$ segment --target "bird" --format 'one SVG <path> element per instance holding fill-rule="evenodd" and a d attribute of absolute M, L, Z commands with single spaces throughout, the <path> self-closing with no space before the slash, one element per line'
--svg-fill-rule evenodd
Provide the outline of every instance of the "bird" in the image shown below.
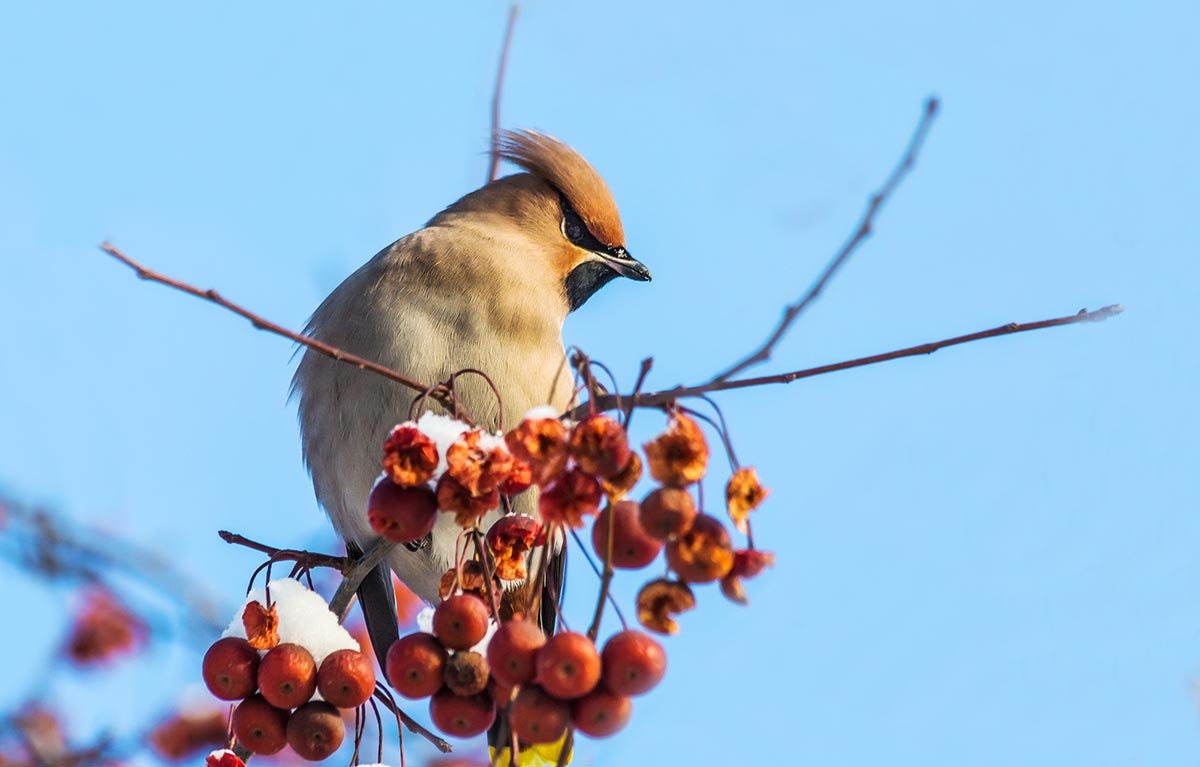
<path fill-rule="evenodd" d="M 563 413 L 575 395 L 562 335 L 564 320 L 615 278 L 650 281 L 650 270 L 627 251 L 624 230 L 614 197 L 600 174 L 580 153 L 547 133 L 524 130 L 499 132 L 495 151 L 520 171 L 488 182 L 440 211 L 421 228 L 391 243 L 344 280 L 316 309 L 305 328 L 308 336 L 433 385 L 466 368 L 481 371 L 496 385 L 496 393 L 480 376 L 457 379 L 455 396 L 479 427 L 508 431 L 529 409 L 546 404 Z M 408 420 L 416 392 L 370 372 L 326 357 L 310 348 L 304 351 L 291 386 L 298 403 L 302 450 L 318 500 L 352 555 L 367 550 L 377 538 L 367 520 L 367 498 L 381 470 L 382 445 L 393 425 Z M 453 563 L 457 527 L 441 519 L 422 545 L 397 546 L 360 586 L 358 596 L 379 663 L 398 632 L 390 571 L 423 600 L 436 603 L 440 577 Z M 513 498 L 514 511 L 537 516 L 536 488 Z M 564 552 L 558 551 L 547 566 L 547 588 L 560 588 Z M 435 410 L 439 407 L 426 397 L 420 406 Z M 554 618 L 542 615 L 543 629 Z"/>

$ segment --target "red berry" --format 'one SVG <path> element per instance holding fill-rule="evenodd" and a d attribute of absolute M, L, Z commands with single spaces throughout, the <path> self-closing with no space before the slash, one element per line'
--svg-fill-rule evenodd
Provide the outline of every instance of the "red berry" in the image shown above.
<path fill-rule="evenodd" d="M 232 716 L 233 732 L 239 743 L 249 750 L 257 754 L 269 755 L 279 752 L 287 742 L 286 734 L 289 712 L 272 706 L 260 695 L 252 695 L 237 705 Z"/>
<path fill-rule="evenodd" d="M 646 533 L 661 540 L 666 540 L 687 530 L 696 516 L 696 509 L 691 495 L 685 490 L 672 487 L 660 487 L 648 494 L 641 503 L 639 513 L 641 524 Z"/>
<path fill-rule="evenodd" d="M 316 666 L 312 655 L 301 645 L 286 643 L 275 646 L 263 657 L 259 665 L 258 684 L 264 698 L 276 708 L 290 709 L 298 707 L 311 699 L 316 689 Z"/>
<path fill-rule="evenodd" d="M 205 654 L 202 665 L 202 676 L 210 692 L 219 699 L 229 701 L 242 699 L 254 693 L 257 688 L 257 671 L 259 663 L 259 655 L 246 639 L 235 637 L 227 637 L 219 640 L 212 645 Z"/>
<path fill-rule="evenodd" d="M 539 687 L 532 685 L 521 686 L 510 708 L 511 724 L 521 743 L 535 744 L 556 742 L 565 733 L 570 716 L 569 703 L 553 698 Z"/>
<path fill-rule="evenodd" d="M 533 679 L 536 670 L 535 661 L 536 654 L 546 642 L 543 632 L 531 622 L 519 618 L 503 623 L 494 634 L 487 647 L 487 658 L 493 676 L 509 687 L 528 682 Z"/>
<path fill-rule="evenodd" d="M 422 539 L 431 531 L 437 518 L 437 498 L 433 490 L 424 484 L 408 487 L 403 487 L 386 478 L 378 482 L 371 492 L 368 502 L 368 521 L 375 531 L 389 540 L 400 543 L 406 543 Z"/>
<path fill-rule="evenodd" d="M 313 701 L 303 705 L 292 714 L 287 726 L 287 743 L 297 755 L 309 761 L 321 761 L 333 754 L 341 745 L 344 739 L 345 727 L 342 719 L 337 709 L 329 703 L 321 701 Z"/>
<path fill-rule="evenodd" d="M 448 689 L 442 689 L 431 698 L 429 708 L 431 720 L 438 729 L 451 736 L 465 738 L 476 736 L 486 731 L 495 719 L 495 707 L 490 697 L 486 694 L 479 694 L 468 697 L 463 697 L 456 695 Z"/>
<path fill-rule="evenodd" d="M 403 696 L 410 699 L 420 699 L 434 694 L 443 686 L 444 670 L 447 659 L 447 652 L 437 638 L 427 633 L 413 633 L 396 640 L 388 650 L 385 666 L 386 676 L 392 687 Z"/>
<path fill-rule="evenodd" d="M 646 634 L 632 630 L 626 630 L 612 636 L 606 643 L 601 654 L 603 687 L 615 694 L 621 696 L 631 696 L 643 694 L 657 685 L 665 674 L 667 661 L 665 652 L 658 642 Z"/>
<path fill-rule="evenodd" d="M 322 697 L 331 704 L 341 709 L 353 709 L 367 702 L 371 697 L 375 689 L 376 679 L 372 661 L 360 651 L 351 649 L 334 651 L 323 660 L 318 670 L 317 687 Z"/>
<path fill-rule="evenodd" d="M 483 601 L 471 594 L 459 594 L 448 598 L 435 608 L 432 623 L 433 632 L 443 645 L 450 649 L 463 650 L 478 644 L 486 635 L 489 619 L 489 612 Z"/>
<path fill-rule="evenodd" d="M 598 688 L 587 695 L 574 701 L 571 706 L 571 721 L 579 731 L 589 736 L 599 738 L 613 735 L 626 725 L 632 713 L 632 704 L 628 697 L 613 694 L 602 688 Z"/>
<path fill-rule="evenodd" d="M 489 670 L 488 663 L 480 653 L 471 651 L 458 651 L 449 658 L 445 670 L 445 686 L 455 694 L 462 697 L 469 697 L 483 692 L 487 689 L 489 677 Z"/>
<path fill-rule="evenodd" d="M 606 555 L 609 518 L 612 514 L 612 566 L 621 569 L 640 569 L 652 563 L 657 557 L 663 546 L 662 542 L 649 534 L 643 527 L 640 518 L 639 505 L 633 501 L 620 501 L 613 506 L 605 508 L 598 517 L 592 528 L 592 539 L 594 550 L 602 560 Z"/>
<path fill-rule="evenodd" d="M 601 660 L 593 642 L 585 635 L 575 632 L 566 632 L 553 635 L 536 655 L 536 680 L 551 696 L 566 700 L 582 697 L 594 689 L 601 676 Z"/>

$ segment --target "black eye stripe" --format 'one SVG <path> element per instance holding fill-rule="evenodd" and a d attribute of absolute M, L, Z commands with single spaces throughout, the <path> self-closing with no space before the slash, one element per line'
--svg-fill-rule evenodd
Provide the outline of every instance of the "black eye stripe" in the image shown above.
<path fill-rule="evenodd" d="M 620 249 L 623 254 L 623 249 L 611 247 L 600 242 L 592 233 L 564 195 L 560 195 L 560 202 L 563 215 L 562 230 L 565 237 L 575 245 L 590 251 L 610 253 Z M 578 236 L 572 237 L 572 229 L 577 227 L 579 233 Z"/>

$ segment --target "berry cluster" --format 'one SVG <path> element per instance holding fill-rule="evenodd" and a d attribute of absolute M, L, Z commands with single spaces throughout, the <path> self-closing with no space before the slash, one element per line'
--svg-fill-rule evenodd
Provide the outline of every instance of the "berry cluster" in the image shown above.
<path fill-rule="evenodd" d="M 623 499 L 642 477 L 643 463 L 619 421 L 598 413 L 571 424 L 551 413 L 533 411 L 503 438 L 436 415 L 396 426 L 384 446 L 384 471 L 371 496 L 369 518 L 375 530 L 394 541 L 416 541 L 452 514 L 455 525 L 475 534 L 442 579 L 442 601 L 434 610 L 430 630 L 408 634 L 387 651 L 386 677 L 396 691 L 412 700 L 428 698 L 433 725 L 449 736 L 470 737 L 486 731 L 504 710 L 513 735 L 523 744 L 554 743 L 571 727 L 597 738 L 620 731 L 631 715 L 630 697 L 649 691 L 665 673 L 666 656 L 660 644 L 644 633 L 626 629 L 610 638 L 600 651 L 590 636 L 566 630 L 547 638 L 519 606 L 488 640 L 489 627 L 499 620 L 497 595 L 528 578 L 531 551 L 553 544 L 562 529 L 583 527 L 592 518 L 591 545 L 607 567 L 636 570 L 650 566 L 662 552 L 674 577 L 650 581 L 638 596 L 639 618 L 647 628 L 664 634 L 678 631 L 670 616 L 696 604 L 689 584 L 721 581 L 722 590 L 733 599 L 745 601 L 741 579 L 755 575 L 772 562 L 771 555 L 751 548 L 736 550 L 722 522 L 699 509 L 689 488 L 705 476 L 709 451 L 700 427 L 684 413 L 673 413 L 668 429 L 645 446 L 646 464 L 657 485 L 640 503 Z M 740 469 L 726 487 L 726 507 L 737 529 L 749 534 L 748 515 L 766 496 L 752 469 Z M 537 484 L 540 521 L 517 513 L 500 517 L 480 536 L 483 516 L 499 507 L 501 496 L 518 493 Z"/>
<path fill-rule="evenodd" d="M 288 745 L 298 756 L 311 761 L 323 760 L 340 748 L 346 733 L 340 709 L 355 709 L 369 701 L 377 685 L 372 661 L 358 649 L 358 644 L 339 624 L 322 598 L 293 580 L 280 580 L 268 585 L 271 598 L 249 599 L 229 631 L 209 648 L 203 660 L 202 672 L 205 683 L 214 696 L 226 701 L 240 701 L 233 712 L 232 727 L 239 744 L 257 754 L 275 754 Z"/>
<path fill-rule="evenodd" d="M 596 643 L 613 570 L 641 570 L 664 558 L 668 575 L 646 582 L 637 595 L 638 619 L 647 630 L 669 635 L 679 631 L 673 616 L 696 606 L 692 585 L 717 582 L 728 598 L 745 603 L 744 581 L 773 563 L 773 555 L 753 547 L 749 515 L 767 496 L 752 468 L 736 469 L 726 486 L 725 507 L 734 528 L 746 536 L 746 548 L 736 548 L 724 522 L 705 511 L 698 484 L 707 473 L 709 452 L 701 427 L 683 409 L 672 412 L 667 428 L 639 451 L 631 449 L 624 424 L 604 414 L 593 414 L 573 423 L 542 407 L 530 412 L 509 434 L 492 434 L 451 417 L 429 413 L 393 428 L 383 447 L 383 472 L 370 493 L 366 518 L 379 535 L 396 543 L 426 542 L 431 560 L 444 569 L 439 602 L 423 629 L 402 637 L 388 649 L 384 670 L 390 686 L 407 699 L 429 699 L 430 720 L 445 735 L 466 738 L 484 733 L 502 716 L 501 739 L 515 748 L 560 743 L 570 729 L 598 738 L 623 729 L 632 714 L 631 698 L 649 691 L 665 676 L 666 655 L 658 640 L 625 626 L 601 644 Z M 338 710 L 362 706 L 376 689 L 373 667 L 321 598 L 292 579 L 269 583 L 271 594 L 251 595 L 238 619 L 204 657 L 204 680 L 218 698 L 240 701 L 233 714 L 233 730 L 242 746 L 255 753 L 272 754 L 287 745 L 307 760 L 325 759 L 343 743 L 345 726 Z M 547 613 L 541 602 L 557 596 L 542 587 L 549 558 L 566 543 L 568 531 L 591 525 L 591 545 L 605 569 L 595 615 L 587 634 L 564 629 L 548 637 L 530 616 Z M 537 486 L 537 517 L 501 512 L 502 501 Z M 639 502 L 626 499 L 646 470 L 656 484 Z"/>
<path fill-rule="evenodd" d="M 536 625 L 520 617 L 502 623 L 481 651 L 472 649 L 484 642 L 490 614 L 482 599 L 472 593 L 461 593 L 443 600 L 434 611 L 431 632 L 414 632 L 394 642 L 386 657 L 386 675 L 393 688 L 408 699 L 430 698 L 430 716 L 435 726 L 448 735 L 468 738 L 488 730 L 500 709 L 509 706 L 510 727 L 523 744 L 553 743 L 562 737 L 570 723 L 587 735 L 603 738 L 623 728 L 631 713 L 630 697 L 648 692 L 665 674 L 666 656 L 660 644 L 642 632 L 626 630 L 611 637 L 600 653 L 589 636 L 574 632 L 559 632 L 548 639 Z"/>

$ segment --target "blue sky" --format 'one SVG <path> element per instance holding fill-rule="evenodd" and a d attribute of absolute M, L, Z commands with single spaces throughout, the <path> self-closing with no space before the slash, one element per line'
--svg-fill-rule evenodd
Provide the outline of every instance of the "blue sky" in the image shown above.
<path fill-rule="evenodd" d="M 524 5 L 511 57 L 504 124 L 552 131 L 577 147 L 606 175 L 622 209 L 630 250 L 654 270 L 653 284 L 612 284 L 567 323 L 566 336 L 631 382 L 641 357 L 655 356 L 654 387 L 701 380 L 758 342 L 842 240 L 901 150 L 929 92 L 945 106 L 917 169 L 877 223 L 877 232 L 763 371 L 806 367 L 974 330 L 1122 302 L 1128 312 L 1101 325 L 1043 331 L 799 383 L 721 396 L 742 461 L 756 465 L 773 495 L 756 520 L 757 539 L 780 555 L 778 567 L 750 585 L 752 607 L 733 607 L 708 588 L 669 647 L 671 671 L 618 738 L 580 745 L 580 763 L 709 764 L 779 760 L 800 764 L 1028 765 L 1192 763 L 1200 752 L 1200 717 L 1190 687 L 1200 673 L 1197 359 L 1194 335 L 1200 239 L 1193 224 L 1200 172 L 1194 31 L 1200 18 L 1193 3 L 873 3 L 605 4 L 535 0 Z M 118 2 L 10 4 L 0 11 L 0 233 L 0 322 L 7 331 L 0 366 L 0 488 L 159 548 L 233 603 L 256 560 L 217 541 L 218 527 L 293 546 L 321 540 L 324 528 L 299 458 L 294 412 L 286 401 L 291 347 L 212 307 L 139 281 L 94 248 L 106 237 L 154 267 L 222 293 L 294 328 L 350 270 L 483 180 L 490 90 L 506 6 L 498 4 L 188 4 Z M 191 651 L 156 649 L 152 674 L 134 669 L 59 685 L 82 729 L 137 720 L 194 683 L 198 660 Z M 6 574 L 5 602 L 29 620 L 27 632 L 0 636 L 0 653 L 18 666 L 0 682 L 0 706 L 36 681 L 37 658 L 60 637 L 67 596 Z M 585 567 L 572 567 L 573 611 L 586 614 L 595 587 Z M 627 604 L 640 581 L 618 579 Z M 637 418 L 646 438 L 659 416 Z"/>

